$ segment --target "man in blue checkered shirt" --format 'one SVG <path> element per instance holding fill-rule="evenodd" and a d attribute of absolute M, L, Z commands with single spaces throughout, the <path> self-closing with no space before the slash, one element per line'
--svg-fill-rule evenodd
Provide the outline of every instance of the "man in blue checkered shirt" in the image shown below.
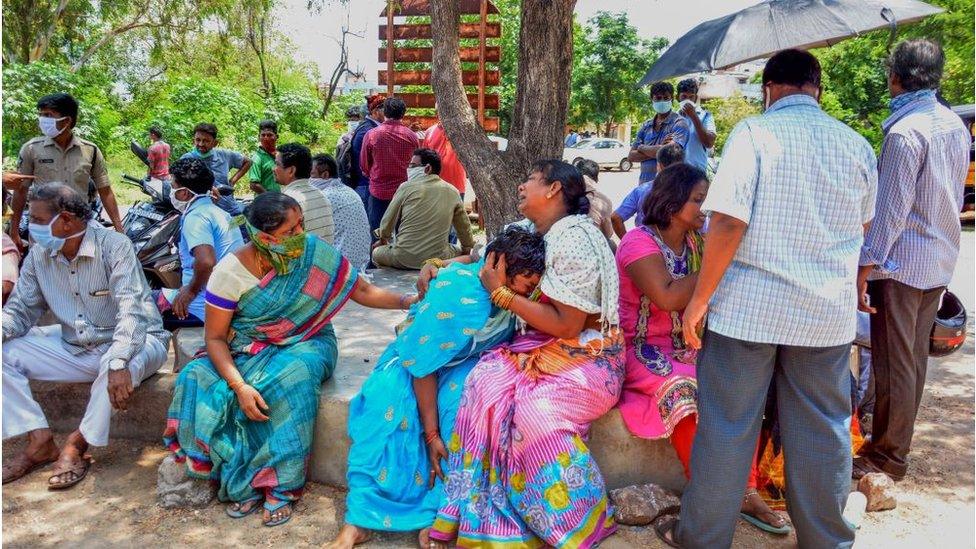
<path fill-rule="evenodd" d="M 639 178 L 639 184 L 649 183 L 654 179 L 657 173 L 657 153 L 664 146 L 670 143 L 675 143 L 683 149 L 687 147 L 689 139 L 689 127 L 687 121 L 678 113 L 673 110 L 674 88 L 670 82 L 658 82 L 652 85 L 650 93 L 655 116 L 643 124 L 639 130 L 628 157 L 632 162 L 641 162 L 641 170 Z"/>
<path fill-rule="evenodd" d="M 854 478 L 873 472 L 883 472 L 898 481 L 905 476 L 915 419 L 924 388 L 930 334 L 944 290 L 951 279 L 959 253 L 960 231 L 959 213 L 962 207 L 964 183 L 968 170 L 971 136 L 959 117 L 936 100 L 945 59 L 941 46 L 926 39 L 901 42 L 890 55 L 888 79 L 891 115 L 882 124 L 885 134 L 879 162 L 880 171 L 877 216 L 869 231 L 860 257 L 859 289 L 862 310 L 871 312 L 871 339 L 875 400 L 871 439 L 854 463 Z"/>
<path fill-rule="evenodd" d="M 702 348 L 697 361 L 699 417 L 691 464 L 691 480 L 682 498 L 680 521 L 659 528 L 661 536 L 684 547 L 730 547 L 762 419 L 767 391 L 774 382 L 784 452 L 788 507 L 800 547 L 851 547 L 855 531 L 841 516 L 850 490 L 851 461 L 849 352 L 855 335 L 857 262 L 866 224 L 873 218 L 878 174 L 873 150 L 864 138 L 820 109 L 821 72 L 818 60 L 808 52 L 787 49 L 770 58 L 762 74 L 766 113 L 739 122 L 724 148 L 723 161 L 701 209 L 712 211 L 698 282 L 683 316 L 684 340 L 693 348 Z M 698 331 L 708 310 L 708 323 L 701 339 Z"/>

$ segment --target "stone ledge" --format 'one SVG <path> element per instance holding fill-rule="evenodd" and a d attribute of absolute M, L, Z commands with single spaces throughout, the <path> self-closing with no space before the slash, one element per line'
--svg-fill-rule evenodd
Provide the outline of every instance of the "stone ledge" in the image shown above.
<path fill-rule="evenodd" d="M 393 327 L 402 320 L 401 312 L 370 310 L 350 302 L 335 319 L 334 323 L 339 342 L 339 360 L 333 376 L 323 386 L 318 413 L 309 474 L 311 480 L 344 488 L 349 443 L 347 434 L 348 404 L 374 367 L 379 355 L 393 336 Z M 653 483 L 678 491 L 685 485 L 682 470 L 667 439 L 651 441 L 631 437 L 615 409 L 593 424 L 589 445 L 602 469 L 610 489 L 635 484 Z M 162 371 L 144 382 L 136 391 L 129 411 L 114 414 L 112 421 L 112 436 L 161 443 L 161 436 L 176 374 Z M 33 382 L 31 386 L 37 400 L 42 406 L 53 429 L 60 431 L 71 431 L 77 427 L 88 400 L 90 384 L 58 384 L 47 382 Z M 190 360 L 203 343 L 202 328 L 180 330 L 174 339 L 176 358 L 173 370 L 177 371 Z M 416 271 L 374 271 L 374 284 L 405 291 L 414 285 Z"/>

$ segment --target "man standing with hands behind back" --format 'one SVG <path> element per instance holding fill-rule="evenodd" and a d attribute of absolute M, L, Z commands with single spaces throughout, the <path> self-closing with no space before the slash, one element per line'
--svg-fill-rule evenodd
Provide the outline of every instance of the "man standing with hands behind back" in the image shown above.
<path fill-rule="evenodd" d="M 42 185 L 53 182 L 64 182 L 84 197 L 89 197 L 89 183 L 92 182 L 116 231 L 122 232 L 122 223 L 115 195 L 112 191 L 104 158 L 99 148 L 92 142 L 79 138 L 74 132 L 78 117 L 79 105 L 71 95 L 64 93 L 55 93 L 40 98 L 37 103 L 38 125 L 44 136 L 33 138 L 22 146 L 19 154 L 17 172 L 26 176 L 33 176 L 33 185 Z M 11 203 L 11 238 L 19 248 L 24 249 L 18 230 L 27 200 L 29 178 L 20 177 L 20 185 L 14 185 Z"/>

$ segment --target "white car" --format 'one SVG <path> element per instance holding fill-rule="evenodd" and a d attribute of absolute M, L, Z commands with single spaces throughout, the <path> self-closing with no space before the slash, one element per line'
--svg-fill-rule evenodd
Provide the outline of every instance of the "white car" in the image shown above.
<path fill-rule="evenodd" d="M 563 160 L 567 162 L 572 163 L 579 159 L 587 159 L 595 161 L 602 168 L 615 168 L 625 172 L 631 170 L 633 163 L 627 158 L 631 150 L 630 146 L 616 139 L 600 138 L 582 139 L 571 147 L 564 147 Z"/>

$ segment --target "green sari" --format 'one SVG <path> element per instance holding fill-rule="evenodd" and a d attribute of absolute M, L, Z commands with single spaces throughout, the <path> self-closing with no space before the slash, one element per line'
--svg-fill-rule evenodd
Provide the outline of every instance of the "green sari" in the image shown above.
<path fill-rule="evenodd" d="M 207 302 L 222 308 L 236 309 L 231 325 L 230 352 L 245 382 L 256 389 L 268 405 L 269 421 L 250 421 L 240 408 L 236 396 L 205 354 L 190 362 L 178 375 L 163 440 L 179 461 L 186 463 L 191 477 L 218 481 L 220 500 L 242 502 L 264 497 L 266 508 L 272 511 L 300 497 L 303 491 L 322 382 L 330 376 L 338 359 L 337 342 L 330 321 L 351 295 L 359 276 L 335 248 L 309 234 L 303 255 L 293 260 L 286 275 L 272 271 L 234 304 L 208 293 Z"/>

